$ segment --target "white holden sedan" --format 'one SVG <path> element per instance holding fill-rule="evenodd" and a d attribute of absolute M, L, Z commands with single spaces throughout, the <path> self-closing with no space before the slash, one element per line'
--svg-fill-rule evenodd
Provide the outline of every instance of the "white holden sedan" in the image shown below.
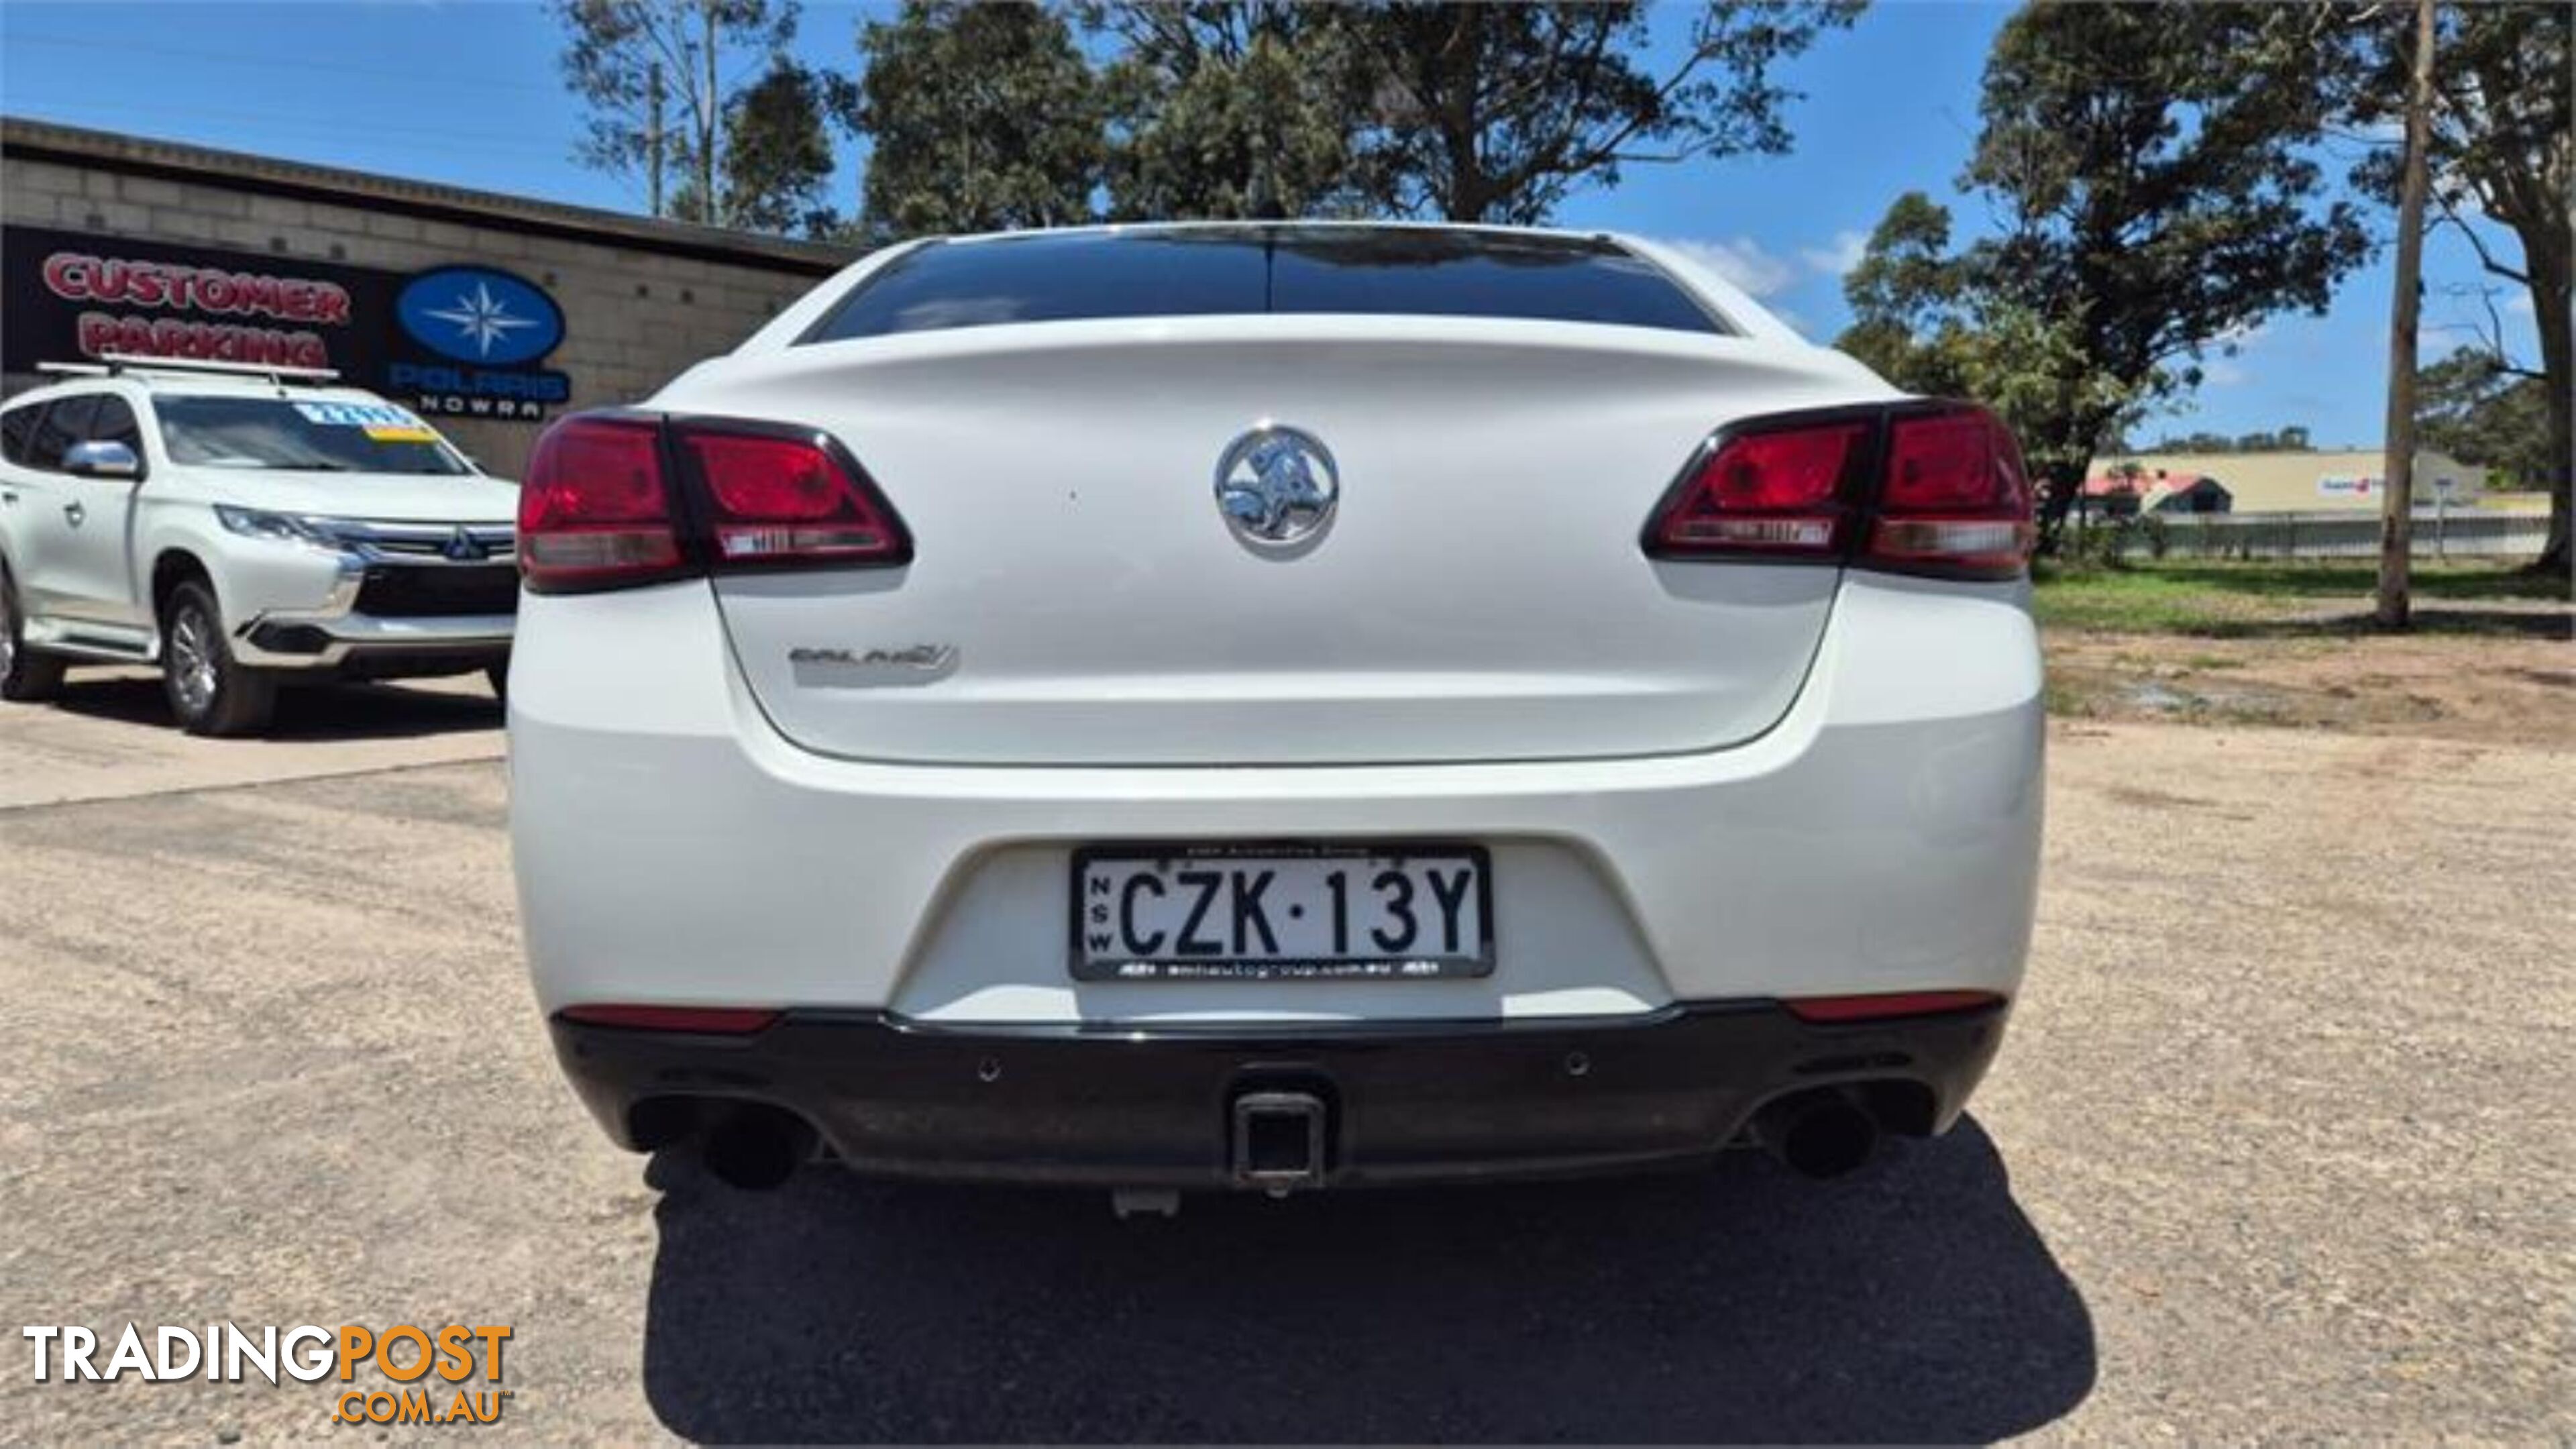
<path fill-rule="evenodd" d="M 1184 1188 L 1293 1189 L 1627 1169 L 1759 1142 L 1819 1177 L 1858 1167 L 1883 1133 L 1934 1135 L 1951 1125 L 1996 1051 L 2030 938 L 2041 826 L 2042 677 L 2027 595 L 2032 493 L 2011 435 L 1978 406 L 1903 396 L 1849 357 L 1815 347 L 1684 255 L 1612 236 L 1444 227 L 1289 223 L 1129 227 L 924 241 L 870 256 L 636 409 L 565 418 L 537 449 L 518 515 L 524 598 L 509 711 L 515 859 L 530 966 L 563 1066 L 610 1135 L 636 1149 L 694 1143 L 724 1181 L 768 1185 L 815 1157 L 886 1175 L 1106 1185 L 1157 1207 Z"/>

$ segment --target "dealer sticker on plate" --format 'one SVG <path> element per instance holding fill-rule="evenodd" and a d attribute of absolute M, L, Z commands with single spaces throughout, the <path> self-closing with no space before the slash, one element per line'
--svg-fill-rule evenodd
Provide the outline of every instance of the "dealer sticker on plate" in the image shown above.
<path fill-rule="evenodd" d="M 1466 845 L 1190 844 L 1086 847 L 1073 853 L 1071 972 L 1076 979 L 1138 981 L 1189 979 L 1429 979 L 1484 976 L 1494 969 L 1490 866 L 1485 848 Z"/>

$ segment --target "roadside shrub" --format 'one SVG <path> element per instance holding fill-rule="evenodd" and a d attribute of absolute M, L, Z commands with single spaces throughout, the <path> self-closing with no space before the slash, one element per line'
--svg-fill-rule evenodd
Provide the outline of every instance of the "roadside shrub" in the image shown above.
<path fill-rule="evenodd" d="M 2158 522 L 2151 535 L 2139 516 L 2089 523 L 2071 533 L 2067 553 L 2069 562 L 2081 567 L 2117 569 L 2126 567 L 2128 553 L 2143 540 L 2161 559 L 2165 542 L 2163 526 Z"/>

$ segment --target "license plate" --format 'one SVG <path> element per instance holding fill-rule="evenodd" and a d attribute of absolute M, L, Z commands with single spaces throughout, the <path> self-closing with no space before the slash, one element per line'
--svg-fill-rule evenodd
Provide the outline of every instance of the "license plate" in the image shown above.
<path fill-rule="evenodd" d="M 1494 965 L 1489 857 L 1484 848 L 1465 845 L 1186 845 L 1081 848 L 1073 854 L 1071 974 L 1080 980 L 1137 981 L 1188 979 L 1430 979 L 1488 976 Z"/>

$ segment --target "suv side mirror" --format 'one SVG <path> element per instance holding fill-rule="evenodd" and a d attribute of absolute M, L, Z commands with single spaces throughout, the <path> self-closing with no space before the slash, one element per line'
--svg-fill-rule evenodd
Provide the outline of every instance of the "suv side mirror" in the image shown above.
<path fill-rule="evenodd" d="M 110 479 L 139 479 L 142 475 L 142 463 L 132 448 L 123 442 L 108 440 L 92 440 L 75 444 L 66 451 L 63 464 L 65 471 L 77 476 Z"/>

